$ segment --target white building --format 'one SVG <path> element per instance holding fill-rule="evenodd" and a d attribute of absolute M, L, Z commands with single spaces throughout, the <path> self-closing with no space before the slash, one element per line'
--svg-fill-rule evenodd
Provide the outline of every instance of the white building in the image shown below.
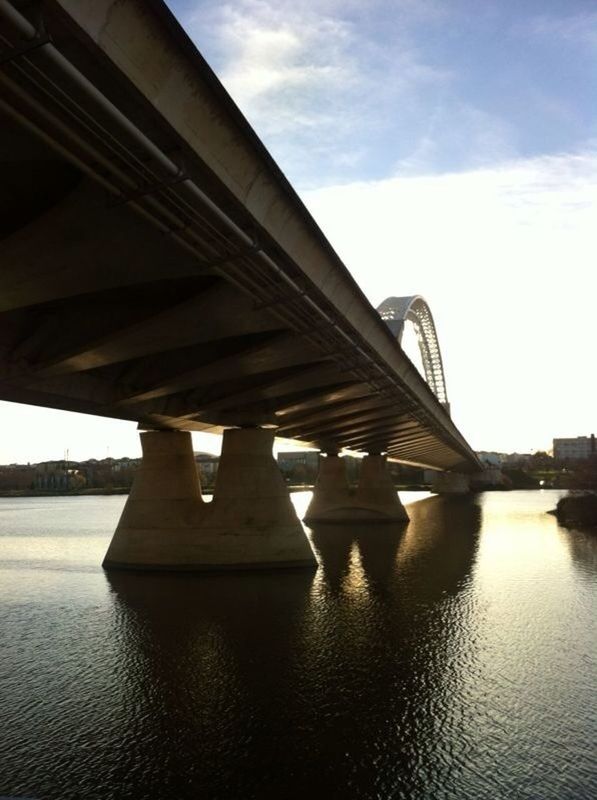
<path fill-rule="evenodd" d="M 596 454 L 596 446 L 595 437 L 592 433 L 590 437 L 585 436 L 572 438 L 553 438 L 553 455 L 556 460 L 585 460 Z"/>

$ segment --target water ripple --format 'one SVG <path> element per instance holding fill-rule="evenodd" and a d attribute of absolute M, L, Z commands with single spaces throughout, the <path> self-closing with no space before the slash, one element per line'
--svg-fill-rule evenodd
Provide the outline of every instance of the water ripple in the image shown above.
<path fill-rule="evenodd" d="M 351 798 L 581 800 L 597 796 L 593 749 L 597 720 L 595 697 L 595 539 L 576 531 L 563 532 L 545 511 L 554 500 L 545 492 L 485 494 L 479 501 L 430 498 L 410 506 L 411 522 L 406 528 L 329 527 L 309 531 L 322 566 L 315 575 L 296 573 L 210 576 L 104 573 L 98 567 L 122 505 L 123 498 L 15 500 L 0 506 L 0 618 L 2 649 L 0 664 L 0 794 L 58 800 L 241 798 Z"/>

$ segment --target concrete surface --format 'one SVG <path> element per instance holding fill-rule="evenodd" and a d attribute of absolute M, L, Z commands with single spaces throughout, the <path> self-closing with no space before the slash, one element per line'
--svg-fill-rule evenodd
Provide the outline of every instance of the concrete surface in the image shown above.
<path fill-rule="evenodd" d="M 203 501 L 189 432 L 154 431 L 141 434 L 143 460 L 104 561 L 104 568 L 187 570 L 282 567 L 316 567 L 317 563 L 309 542 L 290 500 L 289 494 L 272 454 L 273 431 L 258 429 L 232 429 L 225 432 L 213 499 L 210 504 Z"/>

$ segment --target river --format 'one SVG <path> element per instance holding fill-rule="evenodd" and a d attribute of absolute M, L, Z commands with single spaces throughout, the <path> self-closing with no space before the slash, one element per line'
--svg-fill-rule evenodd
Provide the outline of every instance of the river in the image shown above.
<path fill-rule="evenodd" d="M 409 505 L 409 526 L 321 526 L 309 533 L 320 562 L 319 571 L 212 575 L 103 573 L 100 564 L 125 499 L 121 496 L 0 499 L 0 794 L 47 800 L 168 800 L 255 798 L 354 798 L 454 800 L 579 800 L 597 797 L 594 751 L 597 730 L 596 659 L 597 536 L 562 529 L 546 511 L 555 506 L 559 492 L 510 492 L 458 499 L 430 497 Z M 293 495 L 298 511 L 305 509 L 310 493 Z"/>

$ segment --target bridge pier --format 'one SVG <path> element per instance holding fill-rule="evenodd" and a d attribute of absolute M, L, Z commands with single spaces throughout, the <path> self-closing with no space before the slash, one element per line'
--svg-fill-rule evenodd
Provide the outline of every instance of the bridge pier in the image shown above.
<path fill-rule="evenodd" d="M 346 462 L 336 453 L 329 453 L 324 457 L 320 456 L 318 473 L 311 500 L 304 518 L 305 522 L 328 521 L 342 521 L 346 517 L 341 514 L 346 511 L 350 504 L 351 496 L 346 471 Z"/>
<path fill-rule="evenodd" d="M 225 430 L 213 501 L 209 503 L 203 502 L 190 433 L 175 431 L 154 431 L 141 434 L 143 459 L 103 564 L 106 569 L 197 570 L 299 567 L 316 567 L 317 563 L 309 542 L 294 509 L 286 486 L 272 454 L 274 431 L 255 428 Z"/>
<path fill-rule="evenodd" d="M 439 472 L 436 476 L 433 482 L 431 490 L 438 494 L 448 494 L 455 495 L 466 494 L 470 492 L 470 481 L 469 476 L 462 473 L 452 472 Z"/>
<path fill-rule="evenodd" d="M 361 471 L 359 483 L 355 498 L 355 504 L 360 507 L 366 508 L 373 513 L 377 513 L 393 521 L 408 521 L 408 516 L 401 502 L 386 463 L 386 456 L 370 454 L 364 457 L 361 463 Z"/>
<path fill-rule="evenodd" d="M 321 522 L 385 522 L 408 521 L 408 516 L 399 498 L 387 468 L 385 456 L 374 454 L 365 456 L 361 463 L 361 471 L 358 488 L 354 491 L 349 488 L 346 473 L 345 461 L 336 454 L 328 455 L 320 460 L 320 467 L 311 502 L 304 518 L 306 523 Z"/>

